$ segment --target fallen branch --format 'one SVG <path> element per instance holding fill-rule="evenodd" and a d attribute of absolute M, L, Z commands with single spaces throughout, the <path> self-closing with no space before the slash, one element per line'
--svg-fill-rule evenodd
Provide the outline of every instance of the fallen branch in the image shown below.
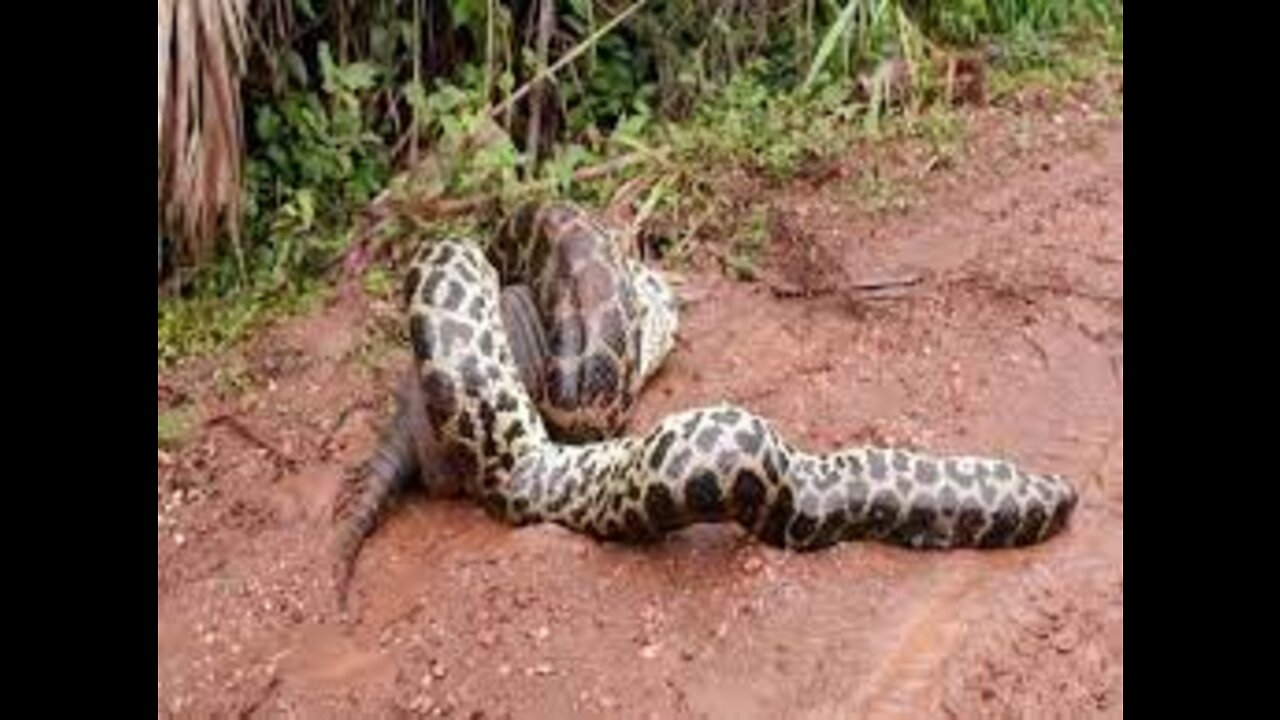
<path fill-rule="evenodd" d="M 921 284 L 925 279 L 924 274 L 915 274 L 901 277 L 856 281 L 850 284 L 845 288 L 846 292 L 857 291 L 873 292 L 902 287 L 907 287 Z"/>
<path fill-rule="evenodd" d="M 843 285 L 835 284 L 824 286 L 807 288 L 792 284 L 769 281 L 769 286 L 775 297 L 783 298 L 806 297 L 818 297 L 840 292 L 851 302 L 899 297 L 906 294 L 899 289 L 921 284 L 925 279 L 925 275 L 911 275 L 902 277 L 853 281 Z"/>
<path fill-rule="evenodd" d="M 282 465 L 291 469 L 298 466 L 299 461 L 295 458 L 264 438 L 236 416 L 227 413 L 223 413 L 212 417 L 205 421 L 205 426 L 225 425 L 242 438 L 263 449 L 269 454 L 277 465 Z"/>
<path fill-rule="evenodd" d="M 356 411 L 369 410 L 375 406 L 372 399 L 364 398 L 348 404 L 340 411 L 335 419 L 323 433 L 318 446 L 324 451 L 328 451 L 334 438 Z"/>
<path fill-rule="evenodd" d="M 541 157 L 540 144 L 544 109 L 545 80 L 537 80 L 533 85 L 528 117 L 526 149 L 532 160 L 527 170 L 530 174 L 534 174 L 539 166 Z M 535 49 L 536 64 L 539 70 L 546 67 L 550 37 L 555 23 L 553 0 L 540 0 L 538 10 L 537 35 Z"/>
<path fill-rule="evenodd" d="M 491 192 L 458 198 L 435 196 L 397 202 L 389 187 L 371 202 L 365 213 L 363 226 L 357 232 L 357 239 L 348 251 L 337 258 L 330 267 L 341 265 L 343 277 L 349 280 L 359 276 L 370 260 L 380 252 L 383 238 L 379 237 L 381 228 L 393 217 L 392 206 L 396 205 L 418 222 L 427 222 L 467 214 L 498 200 L 504 193 Z M 669 149 L 663 148 L 656 151 L 645 151 L 630 153 L 593 166 L 579 168 L 570 175 L 574 182 L 587 182 L 615 174 L 631 167 L 653 161 L 664 162 Z M 507 196 L 517 199 L 554 188 L 557 181 L 552 178 L 516 186 Z"/>
<path fill-rule="evenodd" d="M 404 202 L 402 207 L 412 215 L 420 215 L 419 220 L 436 219 L 466 214 L 497 200 L 502 196 L 502 192 L 487 192 L 460 198 L 439 197 L 422 199 L 411 199 Z M 615 158 L 597 165 L 581 168 L 573 172 L 571 177 L 574 182 L 586 182 L 608 176 L 653 159 L 653 153 L 637 152 Z M 555 188 L 558 181 L 554 179 L 544 179 L 516 186 L 507 196 L 517 199 Z M 666 154 L 665 149 L 656 154 L 665 159 Z"/>
<path fill-rule="evenodd" d="M 1041 343 L 1027 330 L 1023 329 L 1021 336 L 1032 348 L 1037 354 L 1041 362 L 1043 368 L 1048 369 L 1050 364 L 1048 353 Z"/>

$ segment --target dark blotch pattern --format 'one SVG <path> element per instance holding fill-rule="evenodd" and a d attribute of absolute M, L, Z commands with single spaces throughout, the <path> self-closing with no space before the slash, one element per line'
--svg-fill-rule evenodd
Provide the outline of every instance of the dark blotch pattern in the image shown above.
<path fill-rule="evenodd" d="M 591 401 L 611 397 L 617 392 L 619 385 L 619 379 L 615 363 L 609 358 L 597 353 L 582 359 L 580 389 L 586 400 Z"/>
<path fill-rule="evenodd" d="M 722 432 L 721 428 L 715 425 L 709 425 L 701 430 L 698 434 L 695 442 L 699 450 L 704 453 L 711 453 L 715 446 Z"/>
<path fill-rule="evenodd" d="M 456 280 L 450 279 L 448 283 L 447 293 L 441 304 L 444 308 L 455 312 L 459 310 L 466 296 L 466 292 L 464 286 Z"/>
<path fill-rule="evenodd" d="M 585 343 L 583 323 L 577 316 L 557 317 L 548 335 L 548 350 L 554 357 L 577 357 L 582 353 Z"/>
<path fill-rule="evenodd" d="M 432 326 L 426 322 L 422 316 L 414 314 L 410 319 L 410 338 L 415 357 L 419 360 L 428 360 L 434 358 L 434 349 L 431 336 Z"/>
<path fill-rule="evenodd" d="M 1018 527 L 1020 518 L 1017 505 L 1007 496 L 993 516 L 991 526 L 980 540 L 981 546 L 985 548 L 1002 547 L 1007 545 Z"/>
<path fill-rule="evenodd" d="M 680 519 L 677 507 L 670 491 L 665 485 L 658 483 L 650 486 L 645 493 L 644 504 L 645 511 L 650 523 L 660 532 L 664 532 L 680 527 Z"/>
<path fill-rule="evenodd" d="M 724 508 L 721 490 L 715 473 L 709 470 L 696 473 L 686 486 L 686 501 L 691 511 L 698 517 L 704 519 L 718 518 L 723 514 Z"/>
<path fill-rule="evenodd" d="M 876 481 L 882 481 L 886 478 L 888 469 L 882 452 L 875 450 L 867 452 L 867 457 L 870 477 Z"/>
<path fill-rule="evenodd" d="M 451 442 L 444 449 L 442 453 L 442 468 L 452 478 L 456 478 L 465 482 L 475 479 L 480 467 L 479 459 L 472 448 L 459 442 Z"/>
<path fill-rule="evenodd" d="M 518 406 L 517 399 L 506 390 L 499 390 L 496 403 L 496 407 L 499 412 L 508 413 L 515 411 Z"/>
<path fill-rule="evenodd" d="M 420 295 L 422 302 L 429 304 L 434 304 L 437 291 L 441 283 L 445 282 L 446 276 L 444 271 L 437 269 L 430 272 L 422 284 L 422 289 Z"/>
<path fill-rule="evenodd" d="M 479 362 L 475 356 L 468 356 L 462 362 L 459 367 L 460 372 L 465 392 L 472 397 L 479 397 L 486 385 L 486 381 L 479 368 Z"/>
<path fill-rule="evenodd" d="M 794 515 L 793 498 L 792 493 L 789 487 L 784 486 L 778 489 L 776 498 L 768 510 L 764 525 L 759 534 L 760 539 L 767 544 L 777 547 L 785 547 L 785 532 Z"/>
<path fill-rule="evenodd" d="M 687 420 L 686 420 L 682 426 L 682 438 L 687 440 L 691 437 L 700 423 L 703 416 L 703 412 L 697 412 Z"/>
<path fill-rule="evenodd" d="M 609 309 L 601 315 L 599 330 L 600 341 L 615 354 L 621 357 L 626 355 L 627 342 L 626 333 L 620 312 L 615 309 Z"/>
<path fill-rule="evenodd" d="M 464 413 L 459 417 L 457 427 L 457 434 L 464 439 L 471 440 L 475 440 L 475 432 L 473 423 L 470 415 Z"/>
<path fill-rule="evenodd" d="M 774 462 L 772 453 L 767 453 L 763 459 L 763 466 L 767 480 L 769 481 L 770 485 L 775 486 L 779 485 L 781 478 Z"/>
<path fill-rule="evenodd" d="M 666 431 L 660 437 L 649 459 L 649 468 L 653 471 L 657 471 L 662 465 L 668 451 L 675 439 L 674 433 L 670 431 Z"/>
<path fill-rule="evenodd" d="M 693 454 L 691 449 L 687 447 L 682 447 L 675 455 L 672 459 L 666 470 L 666 476 L 672 480 L 677 482 L 682 479 Z"/>
<path fill-rule="evenodd" d="M 422 279 L 422 271 L 417 267 L 412 267 L 406 277 L 402 286 L 402 302 L 407 306 L 411 301 L 414 293 L 417 289 Z"/>
<path fill-rule="evenodd" d="M 1035 542 L 1039 538 L 1039 534 L 1050 517 L 1040 502 L 1032 501 L 1028 504 L 1021 526 L 1013 539 L 1012 544 L 1018 546 L 1024 546 Z"/>
<path fill-rule="evenodd" d="M 624 514 L 624 532 L 626 537 L 633 541 L 641 541 L 650 539 L 652 535 L 647 525 L 644 520 L 636 510 L 632 508 L 628 508 Z"/>
<path fill-rule="evenodd" d="M 733 483 L 732 494 L 733 512 L 740 523 L 750 529 L 754 528 L 760 507 L 766 500 L 766 488 L 760 477 L 751 470 L 744 469 L 739 471 Z"/>
<path fill-rule="evenodd" d="M 878 537 L 885 536 L 893 529 L 897 522 L 901 506 L 896 495 L 887 491 L 879 493 L 873 497 L 868 515 L 869 531 Z"/>
<path fill-rule="evenodd" d="M 924 485 L 931 485 L 935 483 L 939 480 L 939 473 L 936 463 L 928 460 L 919 460 L 916 465 L 915 472 L 916 481 Z"/>
<path fill-rule="evenodd" d="M 971 499 L 966 499 L 961 506 L 953 531 L 953 545 L 960 547 L 972 547 L 975 543 L 977 533 L 981 531 L 985 523 L 985 514 L 981 506 Z"/>
<path fill-rule="evenodd" d="M 438 370 L 432 370 L 422 378 L 421 385 L 423 400 L 428 418 L 434 427 L 438 429 L 444 426 L 458 411 L 457 398 L 454 384 L 445 372 Z"/>
<path fill-rule="evenodd" d="M 439 323 L 439 332 L 443 355 L 447 357 L 454 352 L 453 344 L 465 345 L 470 342 L 474 334 L 473 326 L 446 317 Z"/>
<path fill-rule="evenodd" d="M 935 532 L 937 515 L 932 499 L 927 496 L 915 498 L 908 511 L 905 520 L 894 530 L 893 539 L 904 546 L 913 547 L 932 547 L 937 545 L 940 539 Z"/>
<path fill-rule="evenodd" d="M 892 465 L 895 471 L 902 473 L 909 472 L 911 465 L 910 457 L 905 452 L 899 451 L 894 451 L 892 459 Z"/>
<path fill-rule="evenodd" d="M 806 514 L 798 514 L 794 519 L 789 528 L 789 534 L 793 545 L 802 546 L 811 538 L 817 528 L 817 519 Z"/>
<path fill-rule="evenodd" d="M 749 432 L 744 430 L 739 430 L 734 435 L 735 440 L 744 453 L 750 455 L 754 455 L 759 451 L 763 441 L 763 436 L 758 433 Z"/>

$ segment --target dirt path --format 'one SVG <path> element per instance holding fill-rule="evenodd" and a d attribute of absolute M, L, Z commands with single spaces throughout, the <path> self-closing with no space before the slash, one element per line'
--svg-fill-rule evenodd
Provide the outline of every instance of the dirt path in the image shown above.
<path fill-rule="evenodd" d="M 929 175 L 906 213 L 861 212 L 847 198 L 865 158 L 852 158 L 841 176 L 817 189 L 800 184 L 771 198 L 803 242 L 826 253 L 854 279 L 919 274 L 929 279 L 889 299 L 856 303 L 839 294 L 777 299 L 763 283 L 742 285 L 703 272 L 687 275 L 684 292 L 691 298 L 678 351 L 642 401 L 636 427 L 690 405 L 728 398 L 772 418 L 797 443 L 820 450 L 860 441 L 908 443 L 934 450 L 999 453 L 1043 471 L 1065 473 L 1081 485 L 1083 501 L 1069 534 L 1026 551 L 928 554 L 857 543 L 802 557 L 764 548 L 730 527 L 698 527 L 649 550 L 599 544 L 551 527 L 507 529 L 468 504 L 408 499 L 368 543 L 354 578 L 352 624 L 333 618 L 320 564 L 320 514 L 343 464 L 355 462 L 372 445 L 374 423 L 386 414 L 392 371 L 406 356 L 378 334 L 394 314 L 370 302 L 347 302 L 285 325 L 244 350 L 160 377 L 159 410 L 191 406 L 195 430 L 179 450 L 161 453 L 158 463 L 158 712 L 165 716 L 759 718 L 1123 716 L 1123 125 L 1076 104 L 1054 112 L 982 111 L 971 116 L 970 151 L 953 169 Z M 909 149 L 878 159 L 888 167 L 919 168 L 927 158 Z M 788 245 L 780 243 L 764 269 L 786 275 Z"/>

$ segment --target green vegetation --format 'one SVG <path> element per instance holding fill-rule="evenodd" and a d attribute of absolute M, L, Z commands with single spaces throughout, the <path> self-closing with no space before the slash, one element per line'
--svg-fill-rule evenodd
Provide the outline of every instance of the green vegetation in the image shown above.
<path fill-rule="evenodd" d="M 189 435 L 193 426 L 193 420 L 192 411 L 187 408 L 177 408 L 158 414 L 158 446 L 163 449 L 173 449 L 179 446 Z"/>
<path fill-rule="evenodd" d="M 325 294 L 330 273 L 351 245 L 362 213 L 377 210 L 388 220 L 374 226 L 378 238 L 415 231 L 442 221 L 480 222 L 489 201 L 553 193 L 603 203 L 624 185 L 638 190 L 643 214 L 663 219 L 665 251 L 679 259 L 689 239 L 711 226 L 733 239 L 727 255 L 732 273 L 750 278 L 766 237 L 758 212 L 735 220 L 714 180 L 734 171 L 766 183 L 787 179 L 898 122 L 927 139 L 939 164 L 958 153 L 964 127 L 940 104 L 944 61 L 956 51 L 973 49 L 991 58 L 990 93 L 997 97 L 1030 82 L 1061 89 L 1123 59 L 1123 9 L 1121 0 L 749 0 L 735 4 L 710 0 L 560 0 L 542 14 L 539 2 L 383 0 L 229 0 L 193 3 L 194 21 L 161 2 L 161 65 L 159 218 L 187 272 L 182 292 L 158 302 L 158 359 L 161 364 L 229 345 L 266 320 L 307 307 Z M 907 201 L 893 184 L 867 175 L 864 189 L 871 207 L 893 210 Z M 395 280 L 376 268 L 365 279 L 365 288 L 379 297 L 394 293 Z M 895 87 L 886 60 L 908 67 L 906 88 Z M 225 43 L 198 42 L 191 34 L 202 28 Z M 198 113 L 207 120 L 196 130 L 190 118 Z"/>

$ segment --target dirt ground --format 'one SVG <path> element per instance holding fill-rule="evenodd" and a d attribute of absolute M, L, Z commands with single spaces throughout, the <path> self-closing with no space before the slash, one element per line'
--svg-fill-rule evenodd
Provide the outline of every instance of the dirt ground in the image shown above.
<path fill-rule="evenodd" d="M 1123 121 L 1082 96 L 1062 103 L 1031 103 L 970 111 L 964 151 L 948 165 L 918 141 L 857 150 L 824 177 L 769 191 L 776 238 L 760 267 L 767 282 L 740 283 L 697 269 L 679 277 L 687 303 L 678 350 L 644 397 L 633 427 L 644 430 L 666 413 L 724 398 L 768 416 L 797 444 L 822 451 L 857 442 L 904 443 L 933 451 L 993 453 L 1076 481 L 1083 498 L 1069 532 L 1040 546 L 1018 551 L 922 553 L 858 542 L 803 556 L 768 549 L 729 526 L 698 526 L 649 549 L 600 544 L 551 526 L 511 529 L 466 503 L 407 498 L 367 543 L 353 579 L 352 618 L 337 618 L 327 586 L 323 518 L 340 471 L 371 449 L 377 423 L 388 415 L 394 373 L 408 358 L 394 306 L 361 295 L 280 325 L 241 349 L 159 375 L 157 411 L 189 419 L 187 439 L 158 453 L 158 715 L 169 717 L 750 718 L 1123 717 Z M 856 191 L 870 176 L 901 191 L 906 210 L 868 208 Z M 814 268 L 837 268 L 830 285 L 805 296 L 779 296 L 775 289 L 815 278 Z M 876 294 L 840 291 L 851 283 L 906 276 L 922 280 Z"/>

